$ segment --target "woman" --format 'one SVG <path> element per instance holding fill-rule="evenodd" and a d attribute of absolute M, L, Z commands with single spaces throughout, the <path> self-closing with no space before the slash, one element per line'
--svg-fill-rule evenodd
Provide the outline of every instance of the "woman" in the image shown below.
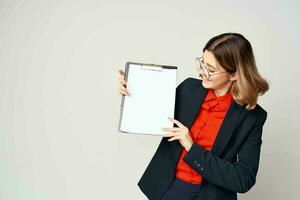
<path fill-rule="evenodd" d="M 138 183 L 141 190 L 150 200 L 233 200 L 237 199 L 237 193 L 246 193 L 255 183 L 259 164 L 262 130 L 267 117 L 267 112 L 257 104 L 258 96 L 263 94 L 269 89 L 269 85 L 258 73 L 251 45 L 245 37 L 237 33 L 225 33 L 211 38 L 203 49 L 203 56 L 196 59 L 199 63 L 199 74 L 200 80 L 192 78 L 187 78 L 176 88 L 175 119 L 169 118 L 175 123 L 173 128 L 162 128 L 167 133 L 162 139 L 154 155 Z M 124 72 L 119 69 L 121 86 L 120 93 L 124 95 L 129 94 L 125 87 Z"/>

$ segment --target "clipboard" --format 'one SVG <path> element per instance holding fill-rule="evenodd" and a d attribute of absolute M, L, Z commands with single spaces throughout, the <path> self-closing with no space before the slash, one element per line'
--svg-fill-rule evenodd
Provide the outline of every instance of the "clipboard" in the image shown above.
<path fill-rule="evenodd" d="M 127 83 L 126 86 L 129 92 L 129 96 L 122 95 L 119 123 L 119 132 L 126 133 L 161 136 L 166 134 L 166 132 L 160 129 L 164 127 L 173 127 L 173 123 L 167 118 L 170 117 L 174 118 L 177 75 L 177 66 L 171 66 L 132 62 L 126 62 L 124 78 Z"/>

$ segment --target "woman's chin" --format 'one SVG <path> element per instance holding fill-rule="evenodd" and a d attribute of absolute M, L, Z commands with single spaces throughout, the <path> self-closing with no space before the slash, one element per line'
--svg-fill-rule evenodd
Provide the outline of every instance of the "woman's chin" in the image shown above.
<path fill-rule="evenodd" d="M 211 87 L 209 83 L 211 82 L 205 79 L 203 79 L 202 82 L 203 87 L 208 89 L 209 88 Z"/>

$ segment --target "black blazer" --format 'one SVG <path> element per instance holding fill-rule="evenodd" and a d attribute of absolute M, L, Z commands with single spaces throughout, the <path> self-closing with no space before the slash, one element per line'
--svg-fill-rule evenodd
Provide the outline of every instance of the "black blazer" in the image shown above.
<path fill-rule="evenodd" d="M 201 184 L 202 189 L 199 190 L 198 200 L 237 200 L 237 193 L 245 193 L 255 184 L 257 171 L 259 166 L 260 151 L 262 140 L 261 141 L 263 126 L 267 117 L 267 113 L 261 106 L 257 105 L 254 110 L 248 111 L 242 106 L 233 101 L 228 110 L 223 121 L 211 151 L 207 151 L 198 144 L 194 143 L 183 159 L 188 164 L 203 177 Z M 145 171 L 137 184 L 143 193 L 151 200 L 160 200 L 167 191 L 175 177 L 176 167 L 183 147 L 182 147 L 178 140 L 170 142 L 166 140 L 170 138 L 162 138 L 156 151 Z M 189 77 L 177 86 L 176 90 L 175 113 L 174 118 L 190 129 L 196 117 L 208 90 L 202 86 L 202 80 Z M 178 127 L 175 123 L 173 127 Z"/>

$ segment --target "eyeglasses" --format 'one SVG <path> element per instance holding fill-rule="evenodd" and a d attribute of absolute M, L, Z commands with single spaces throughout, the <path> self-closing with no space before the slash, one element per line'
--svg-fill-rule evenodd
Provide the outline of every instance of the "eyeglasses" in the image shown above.
<path fill-rule="evenodd" d="M 214 72 L 209 72 L 208 68 L 205 65 L 203 57 L 196 57 L 195 59 L 197 63 L 197 70 L 200 70 L 204 73 L 200 73 L 200 76 L 199 76 L 202 81 L 203 79 L 203 75 L 209 80 L 211 76 L 218 74 L 224 73 L 228 71 Z"/>

